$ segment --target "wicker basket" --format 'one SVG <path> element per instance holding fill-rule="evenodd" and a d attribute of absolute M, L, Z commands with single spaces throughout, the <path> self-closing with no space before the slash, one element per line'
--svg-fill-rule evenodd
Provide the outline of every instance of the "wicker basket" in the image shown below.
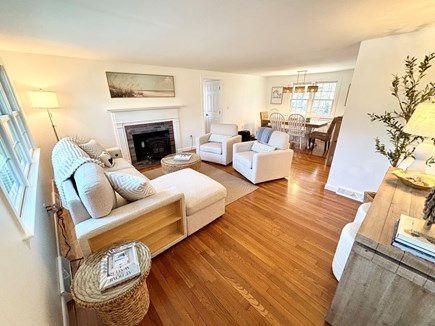
<path fill-rule="evenodd" d="M 88 257 L 76 273 L 71 290 L 72 296 L 75 302 L 80 306 L 87 309 L 92 309 L 96 311 L 106 325 L 123 325 L 130 326 L 137 325 L 141 322 L 148 310 L 150 303 L 146 280 L 151 268 L 151 254 L 149 248 L 142 243 L 136 241 L 141 272 L 140 276 L 103 291 L 99 290 L 100 261 L 106 251 L 126 243 L 118 243 L 102 250 Z"/>
<path fill-rule="evenodd" d="M 374 202 L 373 201 L 375 197 L 376 193 L 376 192 L 364 192 L 364 203 Z"/>

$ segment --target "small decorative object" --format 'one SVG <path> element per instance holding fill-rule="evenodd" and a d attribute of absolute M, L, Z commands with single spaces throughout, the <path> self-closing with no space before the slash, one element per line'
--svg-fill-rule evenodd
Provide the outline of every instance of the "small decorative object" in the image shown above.
<path fill-rule="evenodd" d="M 435 188 L 427 195 L 426 199 L 423 213 L 424 213 L 423 217 L 426 221 L 424 225 L 424 227 L 426 230 L 430 229 L 433 223 L 434 223 L 435 215 Z"/>
<path fill-rule="evenodd" d="M 154 97 L 175 97 L 174 80 L 174 76 L 164 75 L 140 74 L 112 72 L 106 72 L 106 75 L 108 82 L 110 94 L 112 98 L 131 98 Z"/>
<path fill-rule="evenodd" d="M 283 87 L 272 87 L 271 96 L 271 104 L 282 104 L 283 91 Z"/>
<path fill-rule="evenodd" d="M 424 173 L 420 171 L 410 170 L 406 172 L 401 169 L 397 169 L 392 172 L 392 174 L 399 178 L 400 181 L 406 185 L 418 189 L 427 190 L 435 187 L 435 176 Z"/>
<path fill-rule="evenodd" d="M 375 147 L 377 152 L 387 157 L 392 167 L 396 167 L 405 159 L 413 156 L 417 140 L 421 140 L 422 136 L 409 134 L 403 131 L 405 125 L 410 119 L 419 104 L 428 101 L 431 97 L 435 95 L 435 83 L 431 82 L 422 88 L 418 87 L 421 81 L 426 75 L 426 71 L 431 67 L 431 62 L 435 57 L 435 52 L 425 56 L 424 60 L 417 65 L 417 58 L 408 56 L 405 61 L 405 75 L 400 77 L 395 75 L 392 82 L 391 92 L 398 102 L 398 107 L 379 115 L 374 113 L 368 114 L 372 121 L 378 121 L 384 124 L 390 139 L 391 144 L 390 148 L 386 147 L 377 136 L 375 140 Z"/>
<path fill-rule="evenodd" d="M 108 250 L 108 252 L 102 257 L 100 265 L 100 290 L 103 291 L 130 279 L 140 274 L 141 272 L 137 253 L 136 244 L 133 242 L 122 246 Z"/>

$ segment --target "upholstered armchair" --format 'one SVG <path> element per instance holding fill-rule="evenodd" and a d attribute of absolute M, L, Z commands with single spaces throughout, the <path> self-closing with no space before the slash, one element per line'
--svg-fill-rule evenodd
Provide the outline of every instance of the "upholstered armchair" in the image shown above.
<path fill-rule="evenodd" d="M 289 176 L 291 164 L 293 156 L 293 150 L 289 149 L 289 134 L 278 131 L 272 131 L 269 138 L 265 144 L 258 141 L 253 141 L 234 144 L 233 149 L 233 168 L 254 184 L 266 181 L 283 178 Z M 257 132 L 257 139 L 259 139 Z"/>
<path fill-rule="evenodd" d="M 241 142 L 242 136 L 238 134 L 238 126 L 235 124 L 211 124 L 210 133 L 197 137 L 196 142 L 196 153 L 201 156 L 201 160 L 226 165 L 232 162 L 233 156 L 233 144 Z"/>

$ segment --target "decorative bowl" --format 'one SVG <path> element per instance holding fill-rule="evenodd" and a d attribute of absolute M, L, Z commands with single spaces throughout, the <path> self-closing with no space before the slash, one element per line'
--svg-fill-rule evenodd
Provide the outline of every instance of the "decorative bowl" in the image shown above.
<path fill-rule="evenodd" d="M 398 177 L 401 182 L 408 186 L 418 189 L 427 190 L 435 187 L 435 175 L 430 175 L 420 171 L 412 170 L 406 171 L 406 172 L 401 169 L 397 169 L 392 172 L 396 177 Z"/>

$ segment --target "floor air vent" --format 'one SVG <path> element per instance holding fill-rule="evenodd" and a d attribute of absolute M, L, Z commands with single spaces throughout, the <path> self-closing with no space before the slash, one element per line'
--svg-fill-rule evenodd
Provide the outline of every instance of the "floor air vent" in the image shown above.
<path fill-rule="evenodd" d="M 358 192 L 347 188 L 342 187 L 338 187 L 336 193 L 338 194 L 358 201 L 363 202 L 364 197 L 363 193 Z"/>

